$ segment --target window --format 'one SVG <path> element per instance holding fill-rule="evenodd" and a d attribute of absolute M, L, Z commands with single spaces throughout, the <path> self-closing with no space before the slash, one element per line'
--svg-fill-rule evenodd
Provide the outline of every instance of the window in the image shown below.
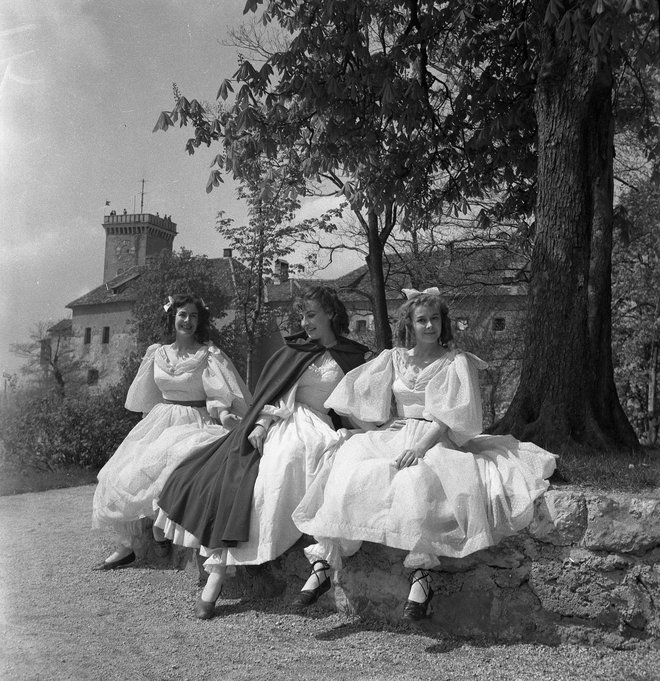
<path fill-rule="evenodd" d="M 110 335 L 110 327 L 108 326 L 104 326 L 106 327 L 103 327 L 102 339 L 102 343 L 104 344 L 108 344 L 109 343 Z"/>
<path fill-rule="evenodd" d="M 93 368 L 88 370 L 87 375 L 87 385 L 92 386 L 98 384 L 99 375 L 99 371 Z"/>
<path fill-rule="evenodd" d="M 365 333 L 367 330 L 367 321 L 362 319 L 358 320 L 357 319 L 355 330 L 356 333 Z"/>
<path fill-rule="evenodd" d="M 86 327 L 84 331 L 84 344 L 88 346 L 91 342 L 91 331 L 92 331 L 91 327 Z"/>
<path fill-rule="evenodd" d="M 503 317 L 495 317 L 493 320 L 493 331 L 497 332 L 501 332 L 505 330 L 506 326 L 506 319 Z"/>

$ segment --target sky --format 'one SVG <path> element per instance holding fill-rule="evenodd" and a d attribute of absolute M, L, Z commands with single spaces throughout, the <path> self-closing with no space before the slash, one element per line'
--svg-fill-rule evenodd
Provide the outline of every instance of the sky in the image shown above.
<path fill-rule="evenodd" d="M 224 244 L 213 228 L 219 210 L 245 225 L 245 205 L 237 200 L 231 178 L 207 195 L 205 188 L 215 150 L 203 147 L 190 157 L 183 148 L 191 130 L 185 128 L 152 132 L 160 111 L 174 108 L 172 86 L 175 82 L 184 96 L 213 102 L 221 81 L 236 71 L 236 50 L 226 45 L 228 29 L 244 21 L 242 0 L 0 0 L 0 309 L 0 371 L 17 372 L 23 360 L 9 352 L 10 343 L 25 342 L 39 322 L 56 322 L 71 315 L 65 305 L 102 283 L 105 234 L 102 225 L 104 212 L 140 211 L 141 187 L 144 178 L 144 212 L 172 215 L 178 231 L 173 247 L 220 258 Z M 321 211 L 323 206 L 306 205 L 302 218 Z"/>

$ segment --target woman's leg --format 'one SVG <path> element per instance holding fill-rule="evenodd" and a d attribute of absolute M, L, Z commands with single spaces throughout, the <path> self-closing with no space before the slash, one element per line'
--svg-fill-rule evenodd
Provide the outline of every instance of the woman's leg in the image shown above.
<path fill-rule="evenodd" d="M 318 542 L 305 548 L 305 555 L 312 565 L 312 570 L 300 593 L 295 598 L 293 604 L 299 607 L 306 607 L 316 602 L 321 595 L 329 590 L 331 586 L 331 570 L 339 570 L 342 566 L 342 558 L 354 554 L 359 549 L 361 542 L 325 538 L 321 538 Z"/>
<path fill-rule="evenodd" d="M 92 569 L 98 571 L 112 570 L 129 564 L 135 561 L 135 555 L 132 548 L 132 543 L 130 537 L 121 537 L 118 544 L 113 552 L 102 562 L 95 565 Z"/>
<path fill-rule="evenodd" d="M 221 551 L 212 552 L 204 567 L 209 574 L 208 578 L 200 596 L 197 601 L 195 609 L 195 614 L 198 619 L 209 619 L 213 617 L 215 609 L 215 604 L 221 592 L 227 568 L 226 563 L 227 550 L 225 549 Z"/>
<path fill-rule="evenodd" d="M 419 620 L 426 617 L 429 605 L 434 594 L 431 584 L 429 570 L 438 567 L 440 563 L 436 556 L 430 554 L 414 553 L 410 552 L 404 562 L 404 566 L 414 568 L 408 577 L 411 586 L 407 601 L 404 606 L 403 618 L 409 620 Z"/>

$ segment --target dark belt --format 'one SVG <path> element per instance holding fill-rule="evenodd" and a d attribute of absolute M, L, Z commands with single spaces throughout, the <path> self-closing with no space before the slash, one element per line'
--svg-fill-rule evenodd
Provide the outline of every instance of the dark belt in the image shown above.
<path fill-rule="evenodd" d="M 164 399 L 164 402 L 168 404 L 174 404 L 182 406 L 186 406 L 199 408 L 206 407 L 206 400 L 192 400 L 188 401 L 180 400 L 172 400 Z"/>

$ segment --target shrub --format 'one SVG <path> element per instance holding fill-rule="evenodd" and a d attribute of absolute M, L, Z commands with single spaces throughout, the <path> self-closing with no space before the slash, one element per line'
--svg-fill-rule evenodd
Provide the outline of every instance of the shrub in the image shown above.
<path fill-rule="evenodd" d="M 69 465 L 98 469 L 105 463 L 141 416 L 124 409 L 125 391 L 122 384 L 100 392 L 81 394 L 63 399 L 55 395 L 15 394 L 11 403 L 5 405 L 0 412 L 0 440 L 5 464 L 19 469 L 32 468 L 43 470 L 52 470 Z"/>

